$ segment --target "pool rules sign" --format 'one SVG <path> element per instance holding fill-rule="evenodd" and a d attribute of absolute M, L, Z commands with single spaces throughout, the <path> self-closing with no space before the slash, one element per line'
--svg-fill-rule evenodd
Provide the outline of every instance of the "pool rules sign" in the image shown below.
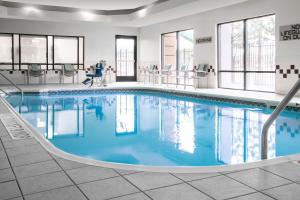
<path fill-rule="evenodd" d="M 280 28 L 280 41 L 297 40 L 299 40 L 300 38 L 300 24 L 296 24 L 292 25 L 282 26 Z"/>

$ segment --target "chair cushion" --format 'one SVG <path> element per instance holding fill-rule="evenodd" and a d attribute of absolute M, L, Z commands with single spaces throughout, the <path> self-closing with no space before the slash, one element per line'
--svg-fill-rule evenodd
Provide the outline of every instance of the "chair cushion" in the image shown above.
<path fill-rule="evenodd" d="M 162 68 L 162 71 L 167 71 L 171 70 L 172 66 L 172 64 L 166 64 L 168 65 L 164 65 Z"/>
<path fill-rule="evenodd" d="M 74 71 L 74 66 L 70 64 L 65 64 L 64 66 L 64 70 L 67 71 Z"/>
<path fill-rule="evenodd" d="M 29 70 L 32 71 L 40 71 L 41 69 L 41 65 L 37 64 L 30 64 L 29 66 Z"/>
<path fill-rule="evenodd" d="M 74 65 L 70 64 L 65 64 L 64 67 L 64 75 L 69 77 L 74 76 L 75 70 Z"/>
<path fill-rule="evenodd" d="M 41 68 L 41 65 L 37 64 L 30 64 L 29 66 L 28 64 L 29 75 L 35 77 L 39 77 L 43 75 Z"/>
<path fill-rule="evenodd" d="M 208 64 L 199 64 L 198 66 L 198 70 L 207 72 L 208 70 Z"/>
<path fill-rule="evenodd" d="M 181 71 L 187 71 L 188 69 L 188 65 L 184 64 L 185 65 L 181 65 L 180 70 Z"/>

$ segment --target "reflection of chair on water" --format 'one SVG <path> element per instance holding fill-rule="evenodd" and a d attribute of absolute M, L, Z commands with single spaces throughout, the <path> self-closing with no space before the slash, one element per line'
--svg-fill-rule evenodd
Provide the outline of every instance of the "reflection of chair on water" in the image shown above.
<path fill-rule="evenodd" d="M 92 98 L 86 99 L 83 101 L 87 106 L 85 107 L 89 110 L 94 110 L 96 115 L 96 118 L 100 120 L 103 120 L 105 116 L 103 110 L 103 101 L 104 100 L 100 99 L 94 97 L 90 97 Z"/>
<path fill-rule="evenodd" d="M 63 109 L 65 110 L 69 110 L 76 109 L 78 105 L 78 104 L 74 98 L 66 98 L 62 103 Z"/>
<path fill-rule="evenodd" d="M 42 101 L 44 100 L 38 99 L 32 99 L 29 101 L 23 102 L 22 107 L 26 107 L 27 112 L 42 112 L 46 109 L 44 108 L 45 106 L 45 102 Z"/>
<path fill-rule="evenodd" d="M 199 105 L 201 106 L 195 106 L 194 109 L 194 114 L 198 116 L 199 117 L 203 118 L 207 120 L 210 120 L 214 118 L 216 113 L 214 109 L 209 106 Z"/>

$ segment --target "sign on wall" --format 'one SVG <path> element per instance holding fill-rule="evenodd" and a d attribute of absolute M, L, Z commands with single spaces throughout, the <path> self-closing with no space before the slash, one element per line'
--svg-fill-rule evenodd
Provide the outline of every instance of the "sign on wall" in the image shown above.
<path fill-rule="evenodd" d="M 292 25 L 282 26 L 280 28 L 280 41 L 297 40 L 299 40 L 300 38 L 300 24 L 296 24 Z"/>
<path fill-rule="evenodd" d="M 212 37 L 203 37 L 201 38 L 197 38 L 196 40 L 196 44 L 211 43 L 212 41 Z"/>

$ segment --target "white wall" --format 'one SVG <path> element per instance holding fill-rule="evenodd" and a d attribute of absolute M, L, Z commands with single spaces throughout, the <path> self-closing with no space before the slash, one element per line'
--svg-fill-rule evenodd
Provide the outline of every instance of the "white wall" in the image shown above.
<path fill-rule="evenodd" d="M 87 22 L 69 23 L 52 22 L 34 21 L 23 20 L 13 19 L 0 19 L 0 32 L 13 33 L 41 34 L 65 35 L 85 36 L 85 66 L 88 67 L 102 59 L 107 60 L 107 65 L 115 66 L 115 35 L 139 35 L 139 31 L 137 28 L 115 27 L 100 23 L 91 23 Z M 22 80 L 18 77 L 13 76 L 11 80 L 15 80 L 18 84 L 24 83 L 23 78 Z M 56 79 L 52 82 L 57 82 L 58 79 Z"/>
<path fill-rule="evenodd" d="M 194 64 L 207 63 L 212 64 L 217 70 L 217 65 L 216 46 L 217 24 L 225 22 L 264 15 L 271 14 L 276 14 L 276 63 L 285 69 L 293 64 L 300 70 L 300 40 L 296 41 L 291 41 L 279 42 L 279 26 L 300 23 L 300 14 L 299 10 L 300 4 L 300 0 L 250 0 L 250 1 L 219 9 L 167 22 L 141 28 L 140 33 L 140 64 L 160 64 L 161 50 L 160 42 L 162 33 L 187 29 L 194 29 L 196 38 L 208 36 L 213 36 L 213 42 L 208 44 L 195 45 L 195 53 Z M 286 79 L 277 74 L 276 77 L 276 93 L 286 93 L 290 89 L 292 85 L 298 78 L 296 75 L 291 75 Z M 217 87 L 217 78 L 211 74 L 209 86 L 212 87 Z"/>

